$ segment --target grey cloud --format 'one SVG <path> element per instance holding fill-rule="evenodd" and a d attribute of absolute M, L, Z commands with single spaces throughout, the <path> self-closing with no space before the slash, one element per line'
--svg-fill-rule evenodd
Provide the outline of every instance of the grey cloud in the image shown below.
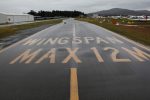
<path fill-rule="evenodd" d="M 0 12 L 16 13 L 20 13 L 27 12 L 32 9 L 35 10 L 78 10 L 83 11 L 87 13 L 89 12 L 93 12 L 101 10 L 104 10 L 112 8 L 119 8 L 136 9 L 141 9 L 150 10 L 149 4 L 150 6 L 150 1 L 148 0 L 121 0 L 123 1 L 119 0 L 0 0 Z"/>

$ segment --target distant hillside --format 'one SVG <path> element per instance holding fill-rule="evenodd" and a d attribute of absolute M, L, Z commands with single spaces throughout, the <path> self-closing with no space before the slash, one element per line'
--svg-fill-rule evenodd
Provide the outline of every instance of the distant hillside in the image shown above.
<path fill-rule="evenodd" d="M 88 14 L 88 15 L 97 14 L 104 16 L 115 16 L 124 15 L 122 16 L 133 15 L 137 16 L 144 15 L 149 15 L 150 17 L 150 11 L 146 10 L 132 10 L 117 8 L 112 8 L 114 9 L 100 11 L 98 12 Z"/>

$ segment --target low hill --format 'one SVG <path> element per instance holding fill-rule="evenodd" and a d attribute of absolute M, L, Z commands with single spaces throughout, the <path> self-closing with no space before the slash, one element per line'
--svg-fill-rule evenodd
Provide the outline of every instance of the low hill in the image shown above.
<path fill-rule="evenodd" d="M 91 13 L 88 15 L 97 14 L 103 16 L 118 16 L 123 15 L 121 16 L 133 15 L 138 16 L 142 15 L 146 15 L 150 16 L 150 11 L 146 10 L 133 10 L 118 8 L 112 8 L 114 9 L 100 11 L 92 13 Z"/>

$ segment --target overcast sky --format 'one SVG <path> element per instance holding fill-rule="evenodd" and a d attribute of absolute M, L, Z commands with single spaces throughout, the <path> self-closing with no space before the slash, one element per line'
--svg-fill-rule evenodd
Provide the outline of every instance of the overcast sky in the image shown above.
<path fill-rule="evenodd" d="M 138 10 L 150 10 L 150 0 L 0 0 L 0 12 L 11 13 L 25 13 L 31 10 L 36 10 L 34 11 L 43 10 L 77 10 L 82 11 L 86 13 L 99 11 L 102 10 L 106 10 L 112 8 L 124 8 Z"/>

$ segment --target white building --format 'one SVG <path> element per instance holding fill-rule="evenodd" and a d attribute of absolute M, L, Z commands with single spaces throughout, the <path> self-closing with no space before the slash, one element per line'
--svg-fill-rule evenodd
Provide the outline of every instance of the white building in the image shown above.
<path fill-rule="evenodd" d="M 8 14 L 0 13 L 0 24 L 8 23 L 12 23 L 25 22 L 34 21 L 34 16 L 26 14 L 16 15 L 18 14 Z"/>
<path fill-rule="evenodd" d="M 133 20 L 142 21 L 150 20 L 150 16 L 147 16 L 147 19 L 146 16 L 129 16 L 129 19 Z"/>
<path fill-rule="evenodd" d="M 111 18 L 117 19 L 122 18 L 122 16 L 111 16 Z"/>
<path fill-rule="evenodd" d="M 99 15 L 98 14 L 94 14 L 93 13 L 92 18 L 98 18 Z"/>

